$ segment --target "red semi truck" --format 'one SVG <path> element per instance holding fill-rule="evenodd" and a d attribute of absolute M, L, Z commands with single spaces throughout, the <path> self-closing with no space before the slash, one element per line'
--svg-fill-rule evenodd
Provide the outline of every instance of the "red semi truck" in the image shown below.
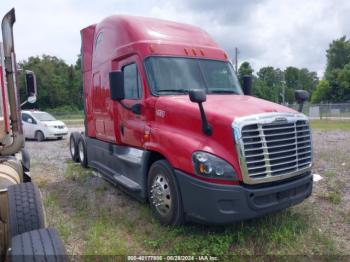
<path fill-rule="evenodd" d="M 162 224 L 177 225 L 189 220 L 198 222 L 223 224 L 251 218 L 286 208 L 301 202 L 311 194 L 313 184 L 311 171 L 312 161 L 311 139 L 308 118 L 303 114 L 283 106 L 250 96 L 250 78 L 245 78 L 243 92 L 226 52 L 218 46 L 206 32 L 194 26 L 156 19 L 124 16 L 111 16 L 99 23 L 86 27 L 81 31 L 82 43 L 81 49 L 85 112 L 85 133 L 71 133 L 70 150 L 73 160 L 80 161 L 83 166 L 96 169 L 108 180 L 142 201 L 149 201 L 153 214 Z M 309 97 L 305 91 L 297 91 L 296 96 L 301 105 Z"/>

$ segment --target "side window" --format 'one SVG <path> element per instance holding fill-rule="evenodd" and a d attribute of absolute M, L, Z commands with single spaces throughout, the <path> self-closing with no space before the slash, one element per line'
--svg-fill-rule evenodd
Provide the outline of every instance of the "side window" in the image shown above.
<path fill-rule="evenodd" d="M 30 116 L 28 116 L 28 119 L 31 119 L 31 123 L 33 124 L 37 124 L 36 120 L 32 117 Z"/>
<path fill-rule="evenodd" d="M 26 122 L 27 123 L 36 124 L 36 122 L 30 115 L 23 113 L 22 114 L 22 121 Z"/>
<path fill-rule="evenodd" d="M 28 122 L 28 117 L 30 116 L 26 115 L 28 114 L 22 113 L 22 121 L 27 122 Z"/>
<path fill-rule="evenodd" d="M 142 89 L 141 85 L 140 76 L 137 69 L 137 65 L 134 63 L 128 65 L 123 68 L 124 76 L 124 82 L 125 98 L 128 99 L 140 99 L 142 96 Z"/>

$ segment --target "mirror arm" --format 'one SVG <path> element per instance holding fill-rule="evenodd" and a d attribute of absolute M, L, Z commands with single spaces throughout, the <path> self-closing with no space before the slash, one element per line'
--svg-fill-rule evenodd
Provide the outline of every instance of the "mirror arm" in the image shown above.
<path fill-rule="evenodd" d="M 200 113 L 202 121 L 202 129 L 205 134 L 209 136 L 212 135 L 212 128 L 208 122 L 204 111 L 203 105 L 202 103 L 198 103 L 200 111 Z"/>
<path fill-rule="evenodd" d="M 29 100 L 25 100 L 24 102 L 20 104 L 20 108 L 21 107 L 29 102 L 27 101 Z"/>
<path fill-rule="evenodd" d="M 300 102 L 298 111 L 302 113 L 304 104 L 305 103 L 301 103 Z"/>

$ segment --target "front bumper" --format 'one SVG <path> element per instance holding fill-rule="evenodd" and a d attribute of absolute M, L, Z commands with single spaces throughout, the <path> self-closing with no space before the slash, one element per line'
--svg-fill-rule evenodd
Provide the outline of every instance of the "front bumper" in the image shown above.
<path fill-rule="evenodd" d="M 48 130 L 48 132 L 46 132 L 45 137 L 48 138 L 53 138 L 62 137 L 68 135 L 68 129 L 66 128 L 62 129 L 57 129 L 51 130 L 53 129 Z"/>
<path fill-rule="evenodd" d="M 204 223 L 217 224 L 226 224 L 257 217 L 269 213 L 284 209 L 290 206 L 300 203 L 312 193 L 313 182 L 311 173 L 309 172 L 291 181 L 267 186 L 255 187 L 248 187 L 241 185 L 221 185 L 209 183 L 194 178 L 178 170 L 175 171 L 180 189 L 185 213 L 188 220 Z"/>

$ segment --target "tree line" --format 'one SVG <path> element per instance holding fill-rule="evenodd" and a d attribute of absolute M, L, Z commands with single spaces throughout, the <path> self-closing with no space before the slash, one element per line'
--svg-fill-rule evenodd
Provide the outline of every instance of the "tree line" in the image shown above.
<path fill-rule="evenodd" d="M 311 93 L 312 93 L 318 84 L 319 80 L 315 72 L 311 72 L 305 68 L 300 69 L 295 67 L 287 67 L 284 71 L 278 68 L 275 68 L 271 66 L 263 67 L 255 74 L 253 74 L 253 70 L 249 62 L 243 62 L 239 68 L 238 73 L 238 77 L 242 85 L 243 82 L 243 77 L 247 75 L 251 75 L 253 79 L 252 82 L 252 95 L 281 104 L 282 102 L 291 104 L 295 102 L 294 91 L 298 89 L 304 89 Z"/>
<path fill-rule="evenodd" d="M 251 75 L 253 79 L 252 95 L 275 102 L 280 103 L 284 102 L 291 104 L 295 102 L 294 91 L 298 89 L 303 89 L 308 91 L 311 95 L 311 103 L 318 103 L 341 102 L 350 102 L 350 41 L 344 36 L 331 42 L 326 52 L 327 61 L 326 68 L 323 78 L 320 80 L 315 72 L 310 71 L 306 68 L 298 68 L 290 66 L 284 70 L 270 66 L 262 67 L 255 73 L 249 62 L 246 61 L 241 64 L 237 73 L 241 83 L 245 75 Z M 24 74 L 25 70 L 31 70 L 35 72 L 37 78 L 38 94 L 38 98 L 34 107 L 45 110 L 48 109 L 55 109 L 65 111 L 77 111 L 83 109 L 83 91 L 81 69 L 81 59 L 79 55 L 74 65 L 69 65 L 63 60 L 54 56 L 42 55 L 43 56 L 30 57 L 26 60 L 19 63 L 18 79 L 18 83 L 20 87 L 20 93 L 22 98 L 26 97 L 24 86 Z M 26 104 L 24 108 L 32 107 L 34 106 Z"/>
<path fill-rule="evenodd" d="M 344 36 L 331 42 L 329 47 L 326 51 L 327 63 L 325 72 L 323 78 L 320 80 L 315 72 L 312 72 L 305 68 L 298 68 L 290 66 L 283 70 L 269 66 L 263 67 L 255 74 L 249 62 L 243 62 L 238 71 L 238 76 L 242 85 L 244 75 L 251 75 L 253 79 L 252 94 L 255 96 L 275 102 L 279 103 L 283 102 L 290 103 L 295 103 L 294 91 L 300 89 L 307 90 L 311 95 L 311 103 L 331 103 L 350 102 L 350 41 Z"/>
<path fill-rule="evenodd" d="M 26 98 L 25 82 L 25 78 L 24 76 L 25 70 L 30 70 L 34 72 L 36 76 L 38 92 L 37 101 L 34 105 L 27 104 L 22 108 L 36 108 L 44 110 L 47 109 L 56 109 L 59 111 L 77 111 L 83 109 L 83 91 L 81 71 L 81 59 L 78 57 L 75 65 L 68 65 L 65 61 L 54 56 L 44 55 L 43 56 L 29 57 L 28 60 L 18 63 L 18 75 L 17 77 L 20 88 L 20 95 L 22 100 Z"/>

